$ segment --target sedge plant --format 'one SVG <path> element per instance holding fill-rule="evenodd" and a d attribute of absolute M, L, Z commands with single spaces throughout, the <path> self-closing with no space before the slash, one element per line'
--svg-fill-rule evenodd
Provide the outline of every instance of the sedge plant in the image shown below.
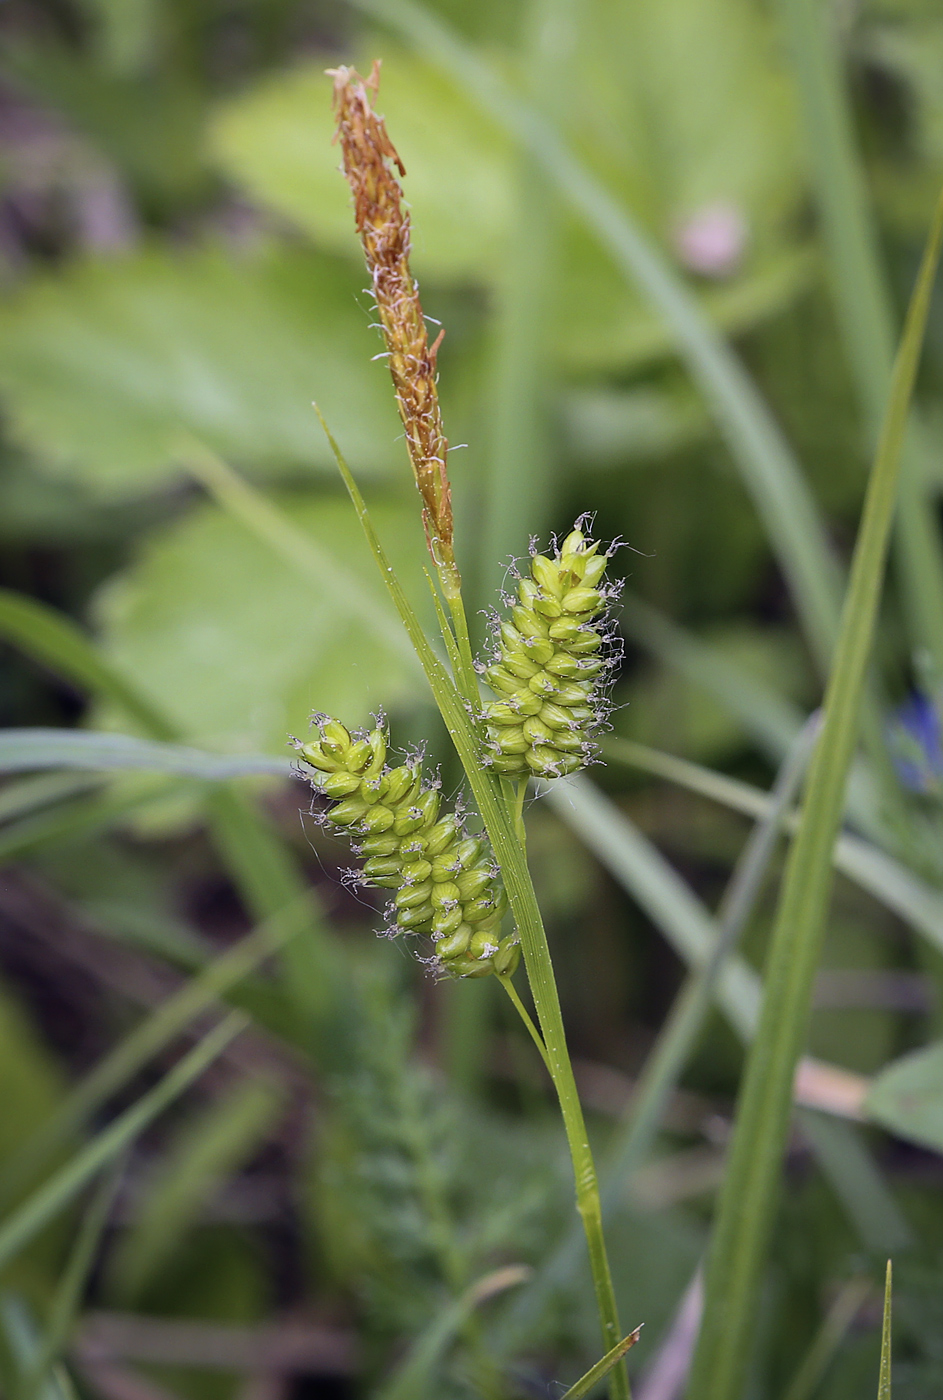
<path fill-rule="evenodd" d="M 352 732 L 340 717 L 315 714 L 313 737 L 296 743 L 301 768 L 318 794 L 322 821 L 333 830 L 346 832 L 363 863 L 351 879 L 391 890 L 388 933 L 416 941 L 419 955 L 436 974 L 459 979 L 495 976 L 514 1004 L 544 1060 L 558 1097 L 573 1166 L 577 1208 L 583 1223 L 605 1353 L 585 1381 L 592 1386 L 608 1372 L 612 1400 L 627 1400 L 630 1388 L 622 1359 L 631 1342 L 620 1325 L 603 1232 L 599 1185 L 567 1046 L 550 953 L 526 859 L 522 809 L 530 777 L 551 779 L 575 772 L 590 761 L 606 710 L 606 685 L 617 651 L 606 616 L 614 590 L 603 582 L 610 553 L 591 538 L 585 519 L 547 554 L 534 552 L 504 615 L 495 617 L 493 655 L 485 662 L 473 658 L 453 538 L 454 528 L 445 436 L 437 391 L 436 357 L 409 264 L 410 221 L 399 180 L 406 172 L 373 101 L 380 77 L 377 64 L 367 80 L 347 67 L 332 70 L 338 137 L 415 482 L 434 574 L 426 571 L 435 601 L 447 663 L 423 631 L 384 552 L 359 491 L 325 423 L 338 464 L 380 571 L 421 663 L 467 778 L 483 830 L 474 831 L 460 804 L 446 811 L 435 776 L 425 772 L 422 753 L 407 754 L 403 763 L 389 762 L 389 735 L 382 717 L 370 732 Z M 537 1016 L 533 1023 L 512 980 L 522 959 Z M 482 681 L 493 694 L 482 699 Z"/>

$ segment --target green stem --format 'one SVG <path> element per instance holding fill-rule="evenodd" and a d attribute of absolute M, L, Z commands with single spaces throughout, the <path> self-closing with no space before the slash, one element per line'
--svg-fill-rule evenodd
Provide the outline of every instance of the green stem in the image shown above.
<path fill-rule="evenodd" d="M 546 1062 L 557 1094 L 573 1166 L 578 1211 L 583 1224 L 597 1304 L 607 1353 L 620 1342 L 622 1335 L 602 1227 L 602 1210 L 598 1179 L 570 1059 L 548 942 L 531 880 L 513 827 L 514 812 L 510 809 L 507 822 L 488 827 L 505 880 L 513 912 L 521 938 L 524 960 L 546 1052 Z M 610 1372 L 610 1400 L 629 1400 L 628 1375 L 622 1362 Z M 481 780 L 469 770 L 469 780 L 475 790 Z"/>
<path fill-rule="evenodd" d="M 514 1006 L 538 1051 L 548 1072 L 552 1074 L 551 1066 L 544 1043 L 532 1019 L 523 1004 L 509 977 L 499 977 L 498 980 Z"/>
<path fill-rule="evenodd" d="M 529 783 L 529 779 L 525 777 L 519 780 L 515 796 L 514 807 L 514 818 L 515 828 L 521 843 L 522 849 L 526 850 L 526 834 L 523 817 L 523 810 Z"/>
<path fill-rule="evenodd" d="M 692 1367 L 690 1400 L 738 1400 L 743 1393 L 755 1329 L 756 1303 L 770 1237 L 790 1116 L 793 1078 L 808 1023 L 813 981 L 819 958 L 830 886 L 832 852 L 841 820 L 846 785 L 857 738 L 867 663 L 870 654 L 897 491 L 902 445 L 943 234 L 943 198 L 941 194 L 907 316 L 881 441 L 869 482 L 832 672 L 825 695 L 823 729 L 812 761 L 802 817 L 788 860 L 767 962 L 761 1018 L 744 1073 L 734 1131 L 706 1270 L 704 1318 Z"/>
<path fill-rule="evenodd" d="M 461 583 L 457 570 L 449 571 L 443 568 L 440 572 L 440 577 L 453 624 L 459 664 L 456 680 L 467 700 L 477 709 L 479 705 L 479 687 L 478 676 L 474 663 L 466 614 L 461 593 Z"/>
<path fill-rule="evenodd" d="M 527 974 L 548 1058 L 548 1066 L 558 1096 L 574 1172 L 577 1207 L 583 1223 L 606 1352 L 617 1346 L 622 1336 L 603 1234 L 599 1186 L 568 1051 L 548 943 L 526 857 L 515 827 L 513 810 L 496 775 L 480 763 L 480 736 L 461 696 L 433 650 L 391 566 L 371 520 L 363 497 L 318 407 L 314 406 L 333 450 L 341 474 L 382 577 L 418 655 L 443 718 L 467 776 L 503 876 L 521 942 Z M 627 1370 L 619 1363 L 610 1374 L 610 1400 L 629 1400 Z"/>

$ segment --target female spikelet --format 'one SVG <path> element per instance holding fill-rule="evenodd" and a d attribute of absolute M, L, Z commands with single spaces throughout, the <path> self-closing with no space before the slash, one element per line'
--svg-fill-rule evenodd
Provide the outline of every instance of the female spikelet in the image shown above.
<path fill-rule="evenodd" d="M 387 733 L 381 724 L 368 733 L 353 735 L 339 722 L 327 716 L 315 716 L 318 738 L 297 746 L 307 776 L 317 791 L 333 801 L 324 818 L 331 825 L 345 829 L 355 838 L 354 851 L 365 859 L 363 882 L 392 890 L 395 931 L 432 935 L 435 966 L 455 977 L 510 975 L 518 964 L 519 950 L 513 936 L 501 938 L 501 922 L 508 900 L 486 841 L 467 835 L 456 812 L 442 815 L 438 788 L 425 782 L 419 760 L 393 768 L 386 765 Z"/>
<path fill-rule="evenodd" d="M 496 771 L 509 778 L 535 777 L 552 778 L 575 772 L 586 765 L 595 754 L 594 735 L 609 713 L 605 695 L 607 677 L 619 654 L 604 614 L 614 588 L 601 587 L 609 556 L 599 552 L 599 544 L 588 539 L 579 522 L 551 556 L 533 553 L 528 576 L 519 579 L 517 604 L 511 608 L 511 620 L 496 619 L 496 653 L 483 675 L 500 698 L 484 706 L 488 756 Z"/>

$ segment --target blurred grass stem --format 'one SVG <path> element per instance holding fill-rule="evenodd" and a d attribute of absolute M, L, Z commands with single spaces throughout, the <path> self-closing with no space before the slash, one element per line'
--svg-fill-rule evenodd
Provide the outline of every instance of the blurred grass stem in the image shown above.
<path fill-rule="evenodd" d="M 807 145 L 828 260 L 828 269 L 846 355 L 865 422 L 867 440 L 873 449 L 878 440 L 894 362 L 895 319 L 855 133 L 853 116 L 835 32 L 835 16 L 816 0 L 779 0 L 790 43 L 808 140 Z M 914 412 L 903 446 L 903 465 L 897 513 L 895 562 L 906 602 L 902 612 L 911 629 L 911 644 L 928 650 L 938 673 L 943 674 L 943 573 L 938 524 L 924 484 L 930 447 Z"/>
<path fill-rule="evenodd" d="M 790 1117 L 793 1079 L 808 1021 L 813 981 L 818 963 L 831 880 L 832 850 L 839 826 L 850 764 L 857 740 L 866 668 L 871 648 L 900 471 L 901 451 L 943 235 L 943 198 L 941 194 L 909 308 L 881 439 L 867 491 L 835 658 L 826 693 L 822 733 L 812 761 L 802 817 L 789 855 L 766 969 L 765 994 L 759 1027 L 748 1057 L 705 1278 L 705 1312 L 692 1371 L 690 1400 L 735 1400 L 743 1391 L 751 1347 L 755 1301 L 772 1226 L 778 1180 Z"/>

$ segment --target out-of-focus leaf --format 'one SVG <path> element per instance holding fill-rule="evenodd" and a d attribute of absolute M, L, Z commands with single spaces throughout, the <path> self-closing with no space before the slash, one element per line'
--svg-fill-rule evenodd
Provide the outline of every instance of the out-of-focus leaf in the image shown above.
<path fill-rule="evenodd" d="M 153 535 L 136 564 L 109 583 L 97 602 L 104 650 L 122 672 L 134 675 L 139 689 L 194 741 L 233 752 L 284 751 L 287 733 L 306 734 L 311 709 L 328 710 L 352 722 L 366 719 L 372 708 L 412 697 L 417 677 L 400 648 L 400 625 L 387 602 L 347 501 L 308 494 L 283 499 L 294 521 L 348 575 L 355 574 L 368 598 L 375 598 L 378 617 L 389 616 L 389 646 L 376 628 L 345 605 L 344 588 L 317 590 L 239 522 L 212 506 L 200 508 L 180 522 Z M 385 538 L 391 540 L 397 568 L 410 577 L 424 551 L 417 511 L 411 503 L 379 508 Z"/>
<path fill-rule="evenodd" d="M 774 35 L 760 7 L 747 0 L 664 0 L 656 6 L 625 6 L 617 0 L 594 0 L 582 8 L 574 50 L 569 119 L 584 151 L 595 154 L 597 169 L 606 161 L 623 172 L 623 190 L 628 204 L 638 213 L 648 212 L 665 229 L 722 199 L 741 209 L 748 223 L 747 238 L 763 238 L 793 207 L 797 192 L 798 154 L 796 118 L 788 80 L 776 56 Z"/>
<path fill-rule="evenodd" d="M 0 1325 L 21 1376 L 28 1376 L 41 1351 L 41 1336 L 32 1313 L 22 1298 L 18 1294 L 4 1293 L 0 1298 Z M 40 1400 L 76 1400 L 76 1393 L 70 1378 L 63 1368 L 57 1366 L 39 1391 Z"/>
<path fill-rule="evenodd" d="M 681 392 L 646 386 L 627 390 L 595 388 L 573 390 L 563 401 L 562 412 L 569 451 L 577 461 L 596 467 L 613 469 L 649 463 L 701 439 L 711 431 L 709 420 L 702 406 L 690 391 Z"/>
<path fill-rule="evenodd" d="M 181 71 L 135 75 L 104 71 L 100 64 L 90 63 L 74 49 L 50 43 L 15 50 L 6 57 L 16 76 L 63 114 L 128 175 L 145 201 L 152 207 L 196 196 L 207 183 L 207 172 L 202 156 L 200 137 L 206 114 L 206 97 L 194 80 Z M 124 0 L 112 10 L 120 9 L 126 26 L 135 5 Z"/>
<path fill-rule="evenodd" d="M 561 279 L 554 315 L 553 340 L 562 363 L 578 371 L 598 371 L 614 365 L 627 368 L 664 357 L 675 351 L 676 337 L 646 301 L 626 286 L 613 261 L 589 236 L 574 229 L 564 259 L 568 274 Z M 742 276 L 700 288 L 700 299 L 706 311 L 728 334 L 737 334 L 785 307 L 808 284 L 814 265 L 807 249 L 777 249 L 751 259 Z"/>
<path fill-rule="evenodd" d="M 270 1083 L 256 1080 L 237 1085 L 208 1110 L 191 1120 L 177 1136 L 145 1198 L 138 1217 L 113 1257 L 112 1276 L 121 1297 L 137 1297 L 173 1250 L 219 1182 L 257 1150 L 284 1104 L 281 1093 Z"/>
<path fill-rule="evenodd" d="M 490 281 L 501 253 L 510 209 L 513 171 L 508 144 L 453 83 L 429 64 L 384 42 L 379 49 L 385 56 L 378 109 L 387 116 L 390 132 L 407 169 L 406 189 L 412 219 L 414 264 L 419 274 L 452 280 L 473 277 Z M 330 100 L 330 79 L 325 77 L 323 60 L 265 80 L 258 88 L 222 107 L 211 131 L 211 146 L 222 167 L 259 199 L 311 233 L 323 247 L 359 258 L 348 187 L 339 170 L 339 150 L 332 142 L 334 125 Z M 325 414 L 343 442 L 343 431 L 326 407 Z M 368 59 L 358 61 L 362 72 L 370 72 Z"/>
<path fill-rule="evenodd" d="M 742 718 L 705 691 L 696 678 L 671 669 L 642 669 L 626 689 L 627 705 L 620 715 L 620 731 L 628 737 L 650 743 L 659 742 L 700 760 L 714 761 L 743 744 L 744 726 Z M 803 659 L 793 638 L 784 632 L 745 626 L 715 631 L 708 645 L 718 667 L 725 665 L 754 681 L 758 692 L 773 695 L 784 718 L 804 680 Z M 739 698 L 747 705 L 746 685 Z"/>
<path fill-rule="evenodd" d="M 376 473 L 397 460 L 395 411 L 382 366 L 369 363 L 368 312 L 362 276 L 332 258 L 293 249 L 235 258 L 216 246 L 176 257 L 156 248 L 118 260 L 82 262 L 54 277 L 36 280 L 0 311 L 0 386 L 15 437 L 44 456 L 57 471 L 111 493 L 138 493 L 181 473 L 175 463 L 180 432 L 188 429 L 221 453 L 269 470 L 329 465 L 330 457 L 310 404 L 316 397 L 336 426 L 359 470 Z"/>
<path fill-rule="evenodd" d="M 638 10 L 600 0 L 583 6 L 568 67 L 577 74 L 555 115 L 607 185 L 626 200 L 636 216 L 703 279 L 709 309 L 729 329 L 745 326 L 786 302 L 808 276 L 808 258 L 784 244 L 782 228 L 799 197 L 795 128 L 787 82 L 772 60 L 768 30 L 748 0 L 675 0 Z M 506 141 L 452 81 L 422 58 L 395 47 L 386 36 L 357 58 L 363 72 L 374 50 L 385 55 L 379 103 L 406 166 L 405 192 L 413 215 L 415 266 L 421 277 L 494 282 L 509 233 L 517 168 Z M 338 173 L 323 66 L 312 64 L 272 78 L 222 108 L 211 129 L 211 149 L 221 166 L 262 202 L 286 215 L 327 248 L 357 256 L 346 185 Z M 556 350 L 562 361 L 584 368 L 636 361 L 671 352 L 671 334 L 625 282 L 594 237 L 572 219 L 567 224 L 553 319 Z"/>
<path fill-rule="evenodd" d="M 906 83 L 911 97 L 915 142 L 921 154 L 936 164 L 943 153 L 943 33 L 943 22 L 938 16 L 919 24 L 876 27 L 865 39 L 868 56 Z"/>
<path fill-rule="evenodd" d="M 869 1117 L 900 1137 L 943 1152 L 943 1042 L 938 1042 L 897 1059 L 874 1079 L 864 1105 Z"/>
<path fill-rule="evenodd" d="M 119 734 L 51 729 L 10 729 L 0 733 L 0 772 L 10 772 L 62 768 L 120 771 L 136 770 L 163 772 L 215 781 L 260 774 L 282 776 L 291 773 L 290 759 L 256 755 L 229 757 Z"/>
<path fill-rule="evenodd" d="M 507 1265 L 481 1278 L 458 1298 L 445 1305 L 416 1340 L 400 1366 L 379 1393 L 377 1400 L 424 1400 L 436 1380 L 436 1374 L 443 1355 L 473 1314 L 477 1306 L 494 1296 L 525 1281 L 531 1273 L 529 1266 Z"/>
<path fill-rule="evenodd" d="M 27 1140 L 53 1112 L 63 1093 L 64 1087 L 53 1061 L 41 1045 L 33 1029 L 4 987 L 0 986 L 0 1098 L 5 1106 L 0 1121 L 0 1163 L 4 1162 Z"/>
<path fill-rule="evenodd" d="M 5 1266 L 106 1166 L 112 1162 L 173 1102 L 180 1097 L 248 1024 L 247 1018 L 233 1012 L 212 1029 L 153 1087 L 103 1129 L 55 1173 L 38 1186 L 17 1209 L 6 1215 L 0 1227 L 0 1267 Z"/>

